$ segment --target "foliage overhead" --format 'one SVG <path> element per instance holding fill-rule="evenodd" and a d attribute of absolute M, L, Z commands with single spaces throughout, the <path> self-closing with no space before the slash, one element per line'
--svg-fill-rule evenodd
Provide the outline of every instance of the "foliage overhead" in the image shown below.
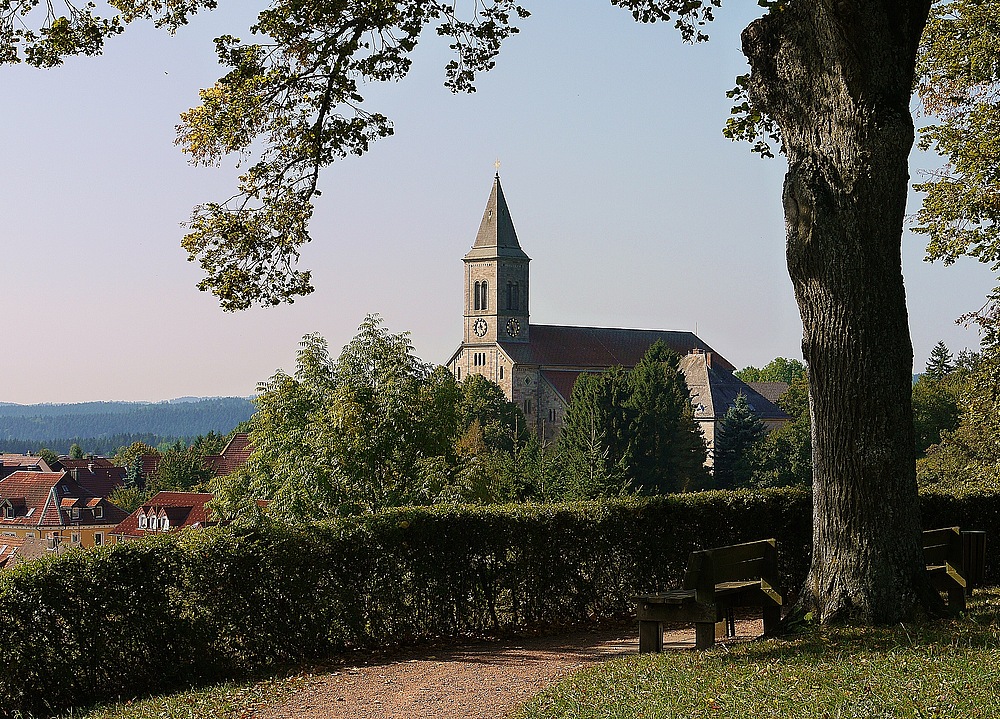
<path fill-rule="evenodd" d="M 926 193 L 913 230 L 928 236 L 927 259 L 950 264 L 963 256 L 973 257 L 1000 272 L 1000 130 L 1000 3 L 996 0 L 936 0 L 920 46 L 918 94 L 924 109 L 937 121 L 921 129 L 920 148 L 934 150 L 945 158 L 945 164 L 913 187 Z M 984 308 L 966 317 L 993 327 L 1000 318 L 1000 286 L 992 291 Z"/>
<path fill-rule="evenodd" d="M 458 2 L 442 0 L 317 0 L 270 0 L 249 29 L 252 42 L 227 33 L 215 40 L 217 54 L 227 73 L 200 93 L 201 104 L 181 114 L 176 141 L 194 164 L 217 165 L 230 155 L 249 165 L 239 179 L 237 191 L 229 199 L 204 202 L 193 209 L 182 245 L 206 273 L 198 288 L 215 293 L 224 309 L 232 311 L 293 301 L 313 290 L 310 271 L 297 269 L 302 246 L 310 241 L 309 224 L 322 170 L 341 158 L 365 153 L 373 142 L 394 133 L 390 118 L 368 108 L 360 88 L 375 82 L 396 82 L 409 74 L 412 51 L 429 28 L 447 40 L 454 56 L 445 66 L 445 85 L 454 92 L 474 92 L 476 75 L 493 67 L 503 42 L 519 30 L 511 23 L 529 16 L 528 10 L 514 0 L 485 0 L 460 11 Z M 102 18 L 93 3 L 78 7 L 67 1 L 16 0 L 0 11 L 0 63 L 24 62 L 41 68 L 59 65 L 66 56 L 100 54 L 107 38 L 123 31 L 130 22 L 147 19 L 173 33 L 199 11 L 216 9 L 217 0 L 109 0 L 117 15 Z M 672 21 L 686 42 L 708 39 L 702 29 L 722 0 L 612 0 L 642 22 Z"/>

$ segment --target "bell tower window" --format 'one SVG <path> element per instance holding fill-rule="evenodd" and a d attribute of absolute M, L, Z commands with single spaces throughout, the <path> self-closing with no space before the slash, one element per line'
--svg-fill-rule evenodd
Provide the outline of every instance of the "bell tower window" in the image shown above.
<path fill-rule="evenodd" d="M 511 310 L 519 310 L 519 283 L 513 282 L 507 282 L 507 305 L 506 309 Z"/>
<path fill-rule="evenodd" d="M 480 303 L 480 287 L 481 283 L 477 281 L 474 284 L 474 310 L 481 310 Z"/>
<path fill-rule="evenodd" d="M 479 283 L 479 298 L 477 299 L 476 308 L 482 310 L 488 310 L 488 282 L 484 281 Z"/>

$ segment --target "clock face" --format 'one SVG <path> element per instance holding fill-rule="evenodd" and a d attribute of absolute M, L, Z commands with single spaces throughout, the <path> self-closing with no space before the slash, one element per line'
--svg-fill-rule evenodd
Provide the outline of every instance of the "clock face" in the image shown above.
<path fill-rule="evenodd" d="M 477 336 L 482 337 L 487 333 L 488 326 L 485 320 L 481 318 L 476 320 L 474 327 L 474 331 Z"/>
<path fill-rule="evenodd" d="M 514 318 L 512 318 L 507 321 L 506 329 L 509 336 L 514 337 L 518 336 L 520 330 L 520 326 L 518 320 Z"/>

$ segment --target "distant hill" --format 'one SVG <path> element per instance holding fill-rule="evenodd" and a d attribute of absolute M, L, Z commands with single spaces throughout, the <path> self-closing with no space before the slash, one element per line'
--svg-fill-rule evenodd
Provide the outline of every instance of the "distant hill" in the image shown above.
<path fill-rule="evenodd" d="M 65 451 L 70 443 L 77 442 L 87 451 L 99 451 L 92 445 L 80 440 L 123 440 L 140 435 L 161 441 L 193 437 L 211 432 L 226 434 L 253 415 L 255 407 L 248 398 L 187 398 L 155 403 L 129 402 L 93 402 L 73 404 L 48 404 L 26 405 L 0 403 L 0 450 L 15 452 L 29 451 L 41 443 L 56 452 Z"/>

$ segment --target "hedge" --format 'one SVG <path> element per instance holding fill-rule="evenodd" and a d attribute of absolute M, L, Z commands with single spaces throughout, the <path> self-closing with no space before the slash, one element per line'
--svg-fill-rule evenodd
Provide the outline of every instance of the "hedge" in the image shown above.
<path fill-rule="evenodd" d="M 0 715 L 21 712 L 44 714 L 108 699 L 132 696 L 247 674 L 281 664 L 326 658 L 350 648 L 469 636 L 494 635 L 631 614 L 633 593 L 677 585 L 693 549 L 777 536 L 782 573 L 789 588 L 803 581 L 809 563 L 811 495 L 801 489 L 702 493 L 599 503 L 489 507 L 451 506 L 400 509 L 308 527 L 224 528 L 186 532 L 92 550 L 71 552 L 25 564 L 0 575 Z M 928 526 L 972 523 L 992 531 L 1000 512 L 1000 495 L 924 496 Z M 987 578 L 996 579 L 992 563 Z"/>

